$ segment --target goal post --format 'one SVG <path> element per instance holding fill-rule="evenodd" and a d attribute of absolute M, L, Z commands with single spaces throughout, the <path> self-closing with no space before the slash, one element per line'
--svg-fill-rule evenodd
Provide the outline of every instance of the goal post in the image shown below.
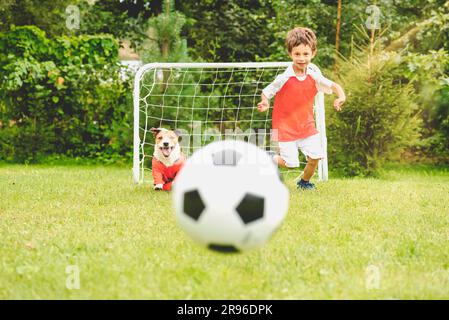
<path fill-rule="evenodd" d="M 253 143 L 266 150 L 275 148 L 270 138 L 272 108 L 262 114 L 257 111 L 257 104 L 260 100 L 262 89 L 274 80 L 277 75 L 284 71 L 292 62 L 249 62 L 245 63 L 150 63 L 140 67 L 135 76 L 133 94 L 134 113 L 133 170 L 133 179 L 136 184 L 152 180 L 150 170 L 154 141 L 150 129 L 155 126 L 181 130 L 182 134 L 181 146 L 184 152 L 188 155 L 210 142 L 219 139 L 240 139 Z M 327 157 L 319 161 L 318 170 L 319 181 L 328 181 L 327 150 L 324 99 L 323 93 L 318 93 L 315 99 L 314 110 L 317 129 L 320 133 L 320 141 Z"/>

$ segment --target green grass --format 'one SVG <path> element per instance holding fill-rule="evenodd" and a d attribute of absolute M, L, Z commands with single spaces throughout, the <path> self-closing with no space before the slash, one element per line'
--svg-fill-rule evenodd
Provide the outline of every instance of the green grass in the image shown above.
<path fill-rule="evenodd" d="M 0 299 L 101 299 L 105 298 L 180 299 L 410 299 L 420 298 L 427 299 L 449 299 L 449 169 L 443 168 L 393 166 L 387 168 L 381 179 L 332 179 L 328 182 L 319 184 L 317 192 L 299 192 L 295 190 L 292 176 L 285 177 L 291 193 L 290 211 L 281 228 L 265 247 L 252 252 L 236 255 L 223 255 L 211 252 L 191 242 L 177 226 L 172 212 L 170 193 L 152 191 L 148 186 L 135 186 L 132 182 L 130 168 L 87 166 L 35 166 L 1 165 L 0 170 Z M 80 289 L 70 290 L 66 288 L 66 266 L 77 265 L 80 271 Z M 376 290 L 366 286 L 368 267 L 378 268 L 380 281 Z"/>

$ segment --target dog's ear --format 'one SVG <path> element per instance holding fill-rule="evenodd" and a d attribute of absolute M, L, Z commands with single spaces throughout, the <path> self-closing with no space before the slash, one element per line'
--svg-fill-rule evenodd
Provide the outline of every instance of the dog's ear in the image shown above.
<path fill-rule="evenodd" d="M 152 127 L 150 130 L 151 133 L 155 136 L 162 130 L 159 128 Z"/>
<path fill-rule="evenodd" d="M 178 138 L 179 143 L 182 139 L 182 132 L 180 130 L 176 129 L 172 131 L 176 134 L 176 135 Z"/>

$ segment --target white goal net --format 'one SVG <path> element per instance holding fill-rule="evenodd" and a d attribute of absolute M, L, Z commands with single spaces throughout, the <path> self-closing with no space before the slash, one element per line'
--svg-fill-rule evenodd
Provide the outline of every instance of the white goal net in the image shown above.
<path fill-rule="evenodd" d="M 150 131 L 153 126 L 179 130 L 182 134 L 180 143 L 182 150 L 186 156 L 210 142 L 225 139 L 238 139 L 252 143 L 265 150 L 277 151 L 277 144 L 271 140 L 271 116 L 272 108 L 263 113 L 257 112 L 257 104 L 260 100 L 262 90 L 287 68 L 291 62 L 270 62 L 254 63 L 153 63 L 142 66 L 136 74 L 134 84 L 134 123 L 133 178 L 136 183 L 151 182 L 151 162 L 154 149 L 154 138 Z M 320 92 L 315 99 L 314 109 L 317 128 L 320 133 L 323 150 L 327 150 L 324 110 L 324 96 Z M 318 175 L 320 180 L 327 181 L 327 157 L 319 162 Z M 299 162 L 304 165 L 305 159 Z"/>

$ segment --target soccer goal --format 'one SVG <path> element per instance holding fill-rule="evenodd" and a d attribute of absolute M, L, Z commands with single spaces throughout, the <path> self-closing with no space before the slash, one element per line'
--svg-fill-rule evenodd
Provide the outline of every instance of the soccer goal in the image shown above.
<path fill-rule="evenodd" d="M 150 131 L 151 127 L 161 127 L 180 130 L 181 134 L 181 148 L 187 156 L 208 143 L 222 139 L 238 139 L 252 143 L 263 149 L 276 151 L 277 146 L 271 139 L 271 116 L 272 108 L 263 113 L 257 112 L 257 104 L 260 100 L 262 89 L 274 80 L 276 76 L 285 70 L 291 62 L 252 62 L 248 63 L 153 63 L 142 66 L 136 73 L 134 83 L 134 137 L 133 160 L 133 178 L 136 183 L 151 182 L 151 162 L 154 149 L 154 139 Z M 323 150 L 327 150 L 325 122 L 324 96 L 320 92 L 315 99 L 314 109 L 317 129 L 320 133 Z M 327 157 L 319 162 L 318 176 L 321 181 L 328 180 Z M 305 165 L 305 159 L 301 159 L 301 166 Z"/>

